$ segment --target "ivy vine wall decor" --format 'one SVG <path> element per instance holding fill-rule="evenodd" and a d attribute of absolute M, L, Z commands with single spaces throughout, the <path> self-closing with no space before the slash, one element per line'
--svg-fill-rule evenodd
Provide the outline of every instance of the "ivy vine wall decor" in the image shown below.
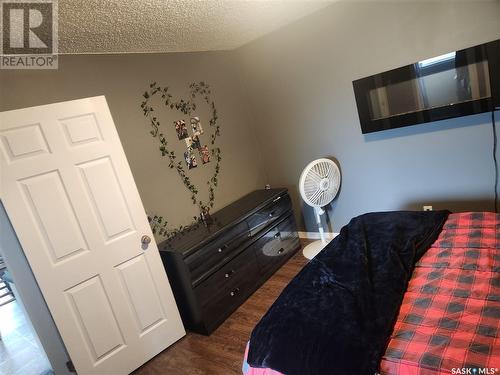
<path fill-rule="evenodd" d="M 218 178 L 220 171 L 221 159 L 221 150 L 217 145 L 217 141 L 220 134 L 220 127 L 217 122 L 218 118 L 217 110 L 211 96 L 210 86 L 204 82 L 197 82 L 189 84 L 189 99 L 183 99 L 175 100 L 167 87 L 162 87 L 154 82 L 149 85 L 149 89 L 144 92 L 141 107 L 144 115 L 149 121 L 151 136 L 157 140 L 160 154 L 168 160 L 168 166 L 175 171 L 190 194 L 192 204 L 197 206 L 200 213 L 199 217 L 194 216 L 192 224 L 207 219 L 215 201 L 215 192 L 218 185 Z M 197 166 L 196 151 L 198 151 L 203 166 L 212 160 L 216 163 L 213 169 L 213 173 L 206 182 L 208 190 L 208 201 L 202 201 L 199 197 L 200 188 L 193 183 L 189 175 L 189 170 Z M 161 124 L 157 114 L 151 102 L 155 96 L 164 105 L 171 110 L 175 110 L 186 116 L 193 136 L 189 136 L 188 127 L 184 119 L 176 121 L 172 124 Z M 170 238 L 186 228 L 186 225 L 173 229 L 168 226 L 168 221 L 161 215 L 148 216 L 153 233 L 163 237 Z M 208 122 L 210 131 L 210 146 L 201 144 L 200 135 L 203 134 L 202 122 L 195 114 L 197 105 L 195 101 L 200 98 L 209 106 L 210 118 Z M 172 135 L 174 128 L 177 135 L 175 141 L 186 141 L 186 151 L 183 158 L 179 158 L 170 146 L 171 139 L 167 139 L 167 131 Z"/>

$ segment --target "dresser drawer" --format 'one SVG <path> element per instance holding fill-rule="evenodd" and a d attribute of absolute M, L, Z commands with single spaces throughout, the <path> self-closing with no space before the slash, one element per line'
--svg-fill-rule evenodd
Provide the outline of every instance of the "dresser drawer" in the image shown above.
<path fill-rule="evenodd" d="M 255 254 L 252 249 L 246 249 L 245 251 L 229 262 L 195 288 L 195 293 L 201 306 L 209 305 L 213 300 L 223 296 L 228 295 L 240 284 L 242 280 L 251 279 L 257 271 L 257 266 Z"/>
<path fill-rule="evenodd" d="M 195 288 L 195 293 L 208 328 L 217 326 L 221 322 L 241 304 L 254 290 L 259 278 L 259 274 L 255 257 L 255 253 L 250 249 L 248 249 Z"/>
<path fill-rule="evenodd" d="M 248 227 L 245 221 L 241 222 L 198 250 L 192 255 L 186 258 L 185 261 L 191 273 L 191 278 L 194 286 L 195 285 L 215 268 L 224 263 L 236 250 L 240 249 L 241 244 L 248 239 L 249 235 Z"/>
<path fill-rule="evenodd" d="M 276 198 L 271 202 L 267 205 L 246 219 L 250 232 L 251 237 L 257 233 L 267 225 L 276 220 L 282 215 L 291 209 L 291 200 L 288 194 L 284 194 Z"/>
<path fill-rule="evenodd" d="M 299 240 L 293 215 L 289 215 L 285 220 L 280 223 L 274 228 L 269 231 L 252 245 L 256 254 L 257 263 L 261 273 L 265 274 L 269 271 L 274 269 L 292 255 L 295 250 L 299 247 Z"/>

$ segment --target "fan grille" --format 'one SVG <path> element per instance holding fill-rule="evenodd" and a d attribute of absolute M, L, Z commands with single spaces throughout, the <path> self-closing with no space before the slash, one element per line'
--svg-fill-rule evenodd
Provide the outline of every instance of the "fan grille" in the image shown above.
<path fill-rule="evenodd" d="M 321 207 L 326 205 L 334 199 L 338 191 L 340 184 L 340 172 L 336 164 L 332 161 L 328 159 L 318 159 L 307 166 L 303 172 L 301 178 L 301 186 L 300 186 L 303 199 L 308 204 L 314 207 Z"/>

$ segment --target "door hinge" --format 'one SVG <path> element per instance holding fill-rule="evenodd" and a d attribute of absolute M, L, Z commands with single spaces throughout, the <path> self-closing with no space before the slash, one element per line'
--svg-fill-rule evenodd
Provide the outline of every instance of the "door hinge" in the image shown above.
<path fill-rule="evenodd" d="M 66 364 L 67 368 L 69 372 L 76 373 L 76 370 L 72 361 L 70 360 L 71 361 L 67 361 Z"/>

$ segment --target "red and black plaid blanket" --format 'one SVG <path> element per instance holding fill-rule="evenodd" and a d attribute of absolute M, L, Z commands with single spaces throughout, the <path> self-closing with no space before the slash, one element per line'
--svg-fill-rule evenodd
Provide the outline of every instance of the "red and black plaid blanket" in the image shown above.
<path fill-rule="evenodd" d="M 500 216 L 492 213 L 458 213 L 449 216 L 438 239 L 419 261 L 414 271 L 406 293 L 388 346 L 381 363 L 381 374 L 417 375 L 466 374 L 500 374 L 500 340 L 499 336 L 500 314 Z"/>

